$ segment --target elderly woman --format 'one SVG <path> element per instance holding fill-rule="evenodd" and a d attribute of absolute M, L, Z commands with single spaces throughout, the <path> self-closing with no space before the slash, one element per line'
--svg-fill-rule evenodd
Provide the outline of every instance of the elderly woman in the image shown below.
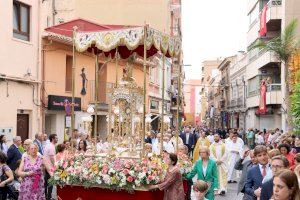
<path fill-rule="evenodd" d="M 51 173 L 48 163 L 40 156 L 38 156 L 38 147 L 37 145 L 32 143 L 29 148 L 28 155 L 22 159 L 18 172 L 18 175 L 22 177 L 23 178 L 23 182 L 21 183 L 19 195 L 19 200 L 25 200 L 32 199 L 45 200 L 44 176 L 43 174 L 45 167 L 50 175 Z"/>
<path fill-rule="evenodd" d="M 167 163 L 169 167 L 165 178 L 163 182 L 157 185 L 153 185 L 148 188 L 151 189 L 157 189 L 164 190 L 164 200 L 184 200 L 185 198 L 183 187 L 182 179 L 179 167 L 176 165 L 178 159 L 176 154 L 171 153 L 166 160 L 166 164 Z"/>
<path fill-rule="evenodd" d="M 194 167 L 191 172 L 187 175 L 187 179 L 192 179 L 197 173 L 197 178 L 198 180 L 202 180 L 206 182 L 211 186 L 208 191 L 205 197 L 210 200 L 214 200 L 214 190 L 217 190 L 219 186 L 218 183 L 218 173 L 217 166 L 215 162 L 209 158 L 210 153 L 208 148 L 204 146 L 199 149 L 200 159 L 195 163 Z"/>

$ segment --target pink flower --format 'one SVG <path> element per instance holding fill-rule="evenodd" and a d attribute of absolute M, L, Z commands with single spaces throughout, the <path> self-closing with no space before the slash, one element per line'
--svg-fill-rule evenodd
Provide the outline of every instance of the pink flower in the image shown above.
<path fill-rule="evenodd" d="M 139 171 L 137 172 L 141 171 L 141 167 L 140 166 L 136 166 L 135 169 L 135 171 Z"/>
<path fill-rule="evenodd" d="M 152 176 L 148 176 L 147 180 L 148 179 L 150 181 L 154 180 L 154 177 Z"/>
<path fill-rule="evenodd" d="M 127 177 L 127 181 L 131 183 L 132 181 L 133 183 L 134 178 L 132 176 L 128 176 L 130 177 Z"/>
<path fill-rule="evenodd" d="M 126 176 L 127 175 L 129 174 L 129 170 L 128 169 L 124 169 L 123 172 Z"/>
<path fill-rule="evenodd" d="M 103 169 L 101 170 L 102 174 L 107 174 L 108 173 L 108 169 Z"/>
<path fill-rule="evenodd" d="M 66 169 L 68 165 L 67 161 L 66 163 L 65 161 L 62 166 L 65 170 Z"/>
<path fill-rule="evenodd" d="M 75 171 L 76 174 L 80 174 L 81 170 L 81 168 L 76 168 Z"/>
<path fill-rule="evenodd" d="M 146 167 L 141 168 L 143 169 L 143 172 L 147 173 L 148 172 L 148 168 Z"/>

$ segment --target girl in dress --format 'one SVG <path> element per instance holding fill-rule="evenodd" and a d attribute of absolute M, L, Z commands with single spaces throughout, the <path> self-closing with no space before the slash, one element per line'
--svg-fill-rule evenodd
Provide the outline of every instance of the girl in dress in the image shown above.
<path fill-rule="evenodd" d="M 21 162 L 18 172 L 18 175 L 22 177 L 23 179 L 22 183 L 21 183 L 19 195 L 19 200 L 45 200 L 44 174 L 44 170 L 46 169 L 51 176 L 53 174 L 52 173 L 49 166 L 45 160 L 40 156 L 38 156 L 38 147 L 37 145 L 32 143 L 29 149 L 28 156 L 24 157 Z"/>

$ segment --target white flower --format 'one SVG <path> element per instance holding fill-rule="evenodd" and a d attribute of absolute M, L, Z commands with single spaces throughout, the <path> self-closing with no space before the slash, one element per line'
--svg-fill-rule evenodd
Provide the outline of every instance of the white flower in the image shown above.
<path fill-rule="evenodd" d="M 132 170 L 130 170 L 129 173 L 131 176 L 134 176 L 135 172 Z"/>

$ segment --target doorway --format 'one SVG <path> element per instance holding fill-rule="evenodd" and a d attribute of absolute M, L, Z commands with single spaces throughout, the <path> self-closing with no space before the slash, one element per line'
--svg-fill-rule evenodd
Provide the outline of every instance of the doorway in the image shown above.
<path fill-rule="evenodd" d="M 24 140 L 29 138 L 29 114 L 17 114 L 17 136 L 20 136 L 22 140 L 23 142 Z"/>

